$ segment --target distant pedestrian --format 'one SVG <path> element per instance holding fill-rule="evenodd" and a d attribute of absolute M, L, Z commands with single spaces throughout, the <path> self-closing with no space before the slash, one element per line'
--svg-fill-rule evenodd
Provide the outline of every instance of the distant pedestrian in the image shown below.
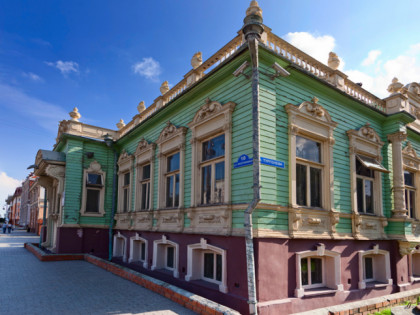
<path fill-rule="evenodd" d="M 7 226 L 8 232 L 10 235 L 12 228 L 12 224 L 9 223 Z"/>
<path fill-rule="evenodd" d="M 7 225 L 8 224 L 4 222 L 2 226 L 3 234 L 6 234 Z"/>

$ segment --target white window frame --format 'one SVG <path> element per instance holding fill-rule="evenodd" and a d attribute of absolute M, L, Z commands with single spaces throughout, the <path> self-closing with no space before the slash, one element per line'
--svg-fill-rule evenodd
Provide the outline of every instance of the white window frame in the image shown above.
<path fill-rule="evenodd" d="M 179 245 L 176 243 L 167 239 L 166 235 L 162 235 L 162 239 L 155 240 L 153 243 L 153 260 L 151 270 L 164 269 L 170 270 L 175 278 L 179 278 Z M 168 267 L 166 263 L 167 247 L 170 246 L 174 247 L 174 267 L 172 268 Z"/>
<path fill-rule="evenodd" d="M 159 151 L 158 157 L 159 161 L 159 172 L 158 176 L 159 180 L 158 185 L 158 209 L 167 209 L 166 202 L 166 182 L 167 158 L 170 156 L 179 152 L 180 156 L 179 181 L 179 205 L 175 208 L 182 209 L 184 206 L 184 198 L 185 154 L 185 136 L 187 131 L 187 127 L 177 127 L 169 121 L 168 121 L 162 131 L 156 143 Z"/>
<path fill-rule="evenodd" d="M 304 251 L 296 253 L 296 280 L 297 286 L 295 290 L 295 295 L 298 299 L 309 294 L 304 290 L 316 288 L 326 287 L 330 290 L 343 291 L 343 286 L 341 282 L 341 257 L 340 253 L 334 251 L 326 250 L 324 244 L 318 244 L 316 250 L 312 251 Z M 323 282 L 320 284 L 313 284 L 303 285 L 301 275 L 301 260 L 305 258 L 318 258 L 322 259 L 322 272 Z M 328 269 L 329 276 L 326 278 L 326 269 Z M 310 271 L 308 268 L 308 278 Z M 310 265 L 307 266 L 310 268 Z"/>
<path fill-rule="evenodd" d="M 150 143 L 144 139 L 140 140 L 137 146 L 135 154 L 136 162 L 136 178 L 135 209 L 137 211 L 147 211 L 153 209 L 154 183 L 154 171 L 155 165 L 154 160 L 156 145 L 155 143 Z M 149 195 L 149 207 L 146 209 L 141 209 L 142 199 L 142 181 L 143 173 L 142 175 L 143 166 L 148 164 L 150 165 L 150 177 L 149 184 L 150 182 Z"/>
<path fill-rule="evenodd" d="M 115 234 L 114 233 L 113 244 L 113 257 L 122 257 L 123 262 L 126 262 L 127 260 L 127 252 L 126 248 L 127 244 L 127 237 L 126 237 L 119 232 Z M 124 241 L 123 242 L 122 245 L 123 243 L 122 249 L 118 245 L 120 240 Z M 121 251 L 121 249 L 122 250 L 122 254 Z"/>
<path fill-rule="evenodd" d="M 393 280 L 391 277 L 390 260 L 389 251 L 379 249 L 379 245 L 375 244 L 372 250 L 359 251 L 359 281 L 358 285 L 359 289 L 365 289 L 369 282 L 375 281 L 382 283 L 378 286 L 385 285 L 393 285 Z M 373 279 L 366 279 L 365 277 L 366 273 L 365 268 L 365 257 L 373 257 Z"/>
<path fill-rule="evenodd" d="M 120 156 L 118 160 L 119 171 L 118 172 L 118 206 L 117 213 L 127 213 L 131 211 L 132 191 L 133 174 L 132 169 L 133 162 L 134 156 L 127 153 L 127 152 L 123 151 Z M 124 189 L 128 189 L 128 208 L 124 212 Z M 129 187 L 124 187 L 124 176 L 129 172 L 130 180 Z"/>
<path fill-rule="evenodd" d="M 144 238 L 140 237 L 138 233 L 135 234 L 137 235 L 130 237 L 130 253 L 128 261 L 130 263 L 137 262 L 141 262 L 144 268 L 148 268 L 148 242 L 149 241 Z M 143 260 L 141 257 L 141 244 L 145 244 L 145 257 Z M 135 246 L 139 246 L 140 244 L 140 248 L 136 249 L 138 250 L 138 255 L 134 255 L 135 250 Z"/>
<path fill-rule="evenodd" d="M 420 168 L 420 159 L 409 141 L 407 141 L 406 147 L 402 150 L 403 166 L 403 171 L 408 171 L 414 174 L 414 189 L 410 187 L 408 188 L 415 190 L 415 201 L 414 218 L 412 216 L 411 219 L 418 220 L 420 219 L 419 205 L 420 199 L 420 189 L 417 188 L 420 187 L 420 174 L 419 176 Z M 406 201 L 407 216 L 408 214 L 408 205 Z M 405 190 L 407 187 L 404 182 Z"/>
<path fill-rule="evenodd" d="M 220 292 L 224 293 L 228 293 L 227 280 L 227 251 L 221 248 L 208 244 L 206 239 L 200 238 L 200 243 L 192 244 L 188 245 L 187 250 L 187 275 L 185 276 L 185 280 L 188 281 L 201 279 L 202 280 L 213 283 L 218 284 Z M 222 280 L 220 281 L 214 280 L 204 277 L 204 253 L 209 252 L 214 254 L 218 254 L 222 256 Z"/>
<path fill-rule="evenodd" d="M 191 166 L 191 207 L 201 206 L 202 194 L 202 177 L 201 172 L 202 166 L 212 161 L 202 161 L 202 145 L 204 142 L 222 134 L 225 134 L 225 153 L 224 158 L 220 157 L 220 161 L 225 161 L 224 188 L 224 204 L 229 204 L 231 200 L 231 166 L 232 144 L 232 117 L 236 104 L 232 102 L 228 102 L 223 105 L 221 103 L 207 99 L 202 107 L 198 110 L 193 119 L 188 125 L 192 131 L 191 142 L 192 157 Z M 216 203 L 205 204 L 205 206 L 211 205 Z"/>
<path fill-rule="evenodd" d="M 296 151 L 296 137 L 298 136 L 321 143 L 321 158 L 323 169 L 321 180 L 321 191 L 322 193 L 321 208 L 329 211 L 334 209 L 334 189 L 333 150 L 333 146 L 335 142 L 333 135 L 334 130 L 338 124 L 331 119 L 328 112 L 322 106 L 318 104 L 318 99 L 314 97 L 311 102 L 307 101 L 297 106 L 292 104 L 284 105 L 288 114 L 289 126 L 289 179 L 289 201 L 291 206 L 296 209 L 301 208 L 311 208 L 297 204 L 297 189 L 296 166 L 297 162 Z M 307 203 L 311 201 L 307 200 Z M 317 206 L 315 209 L 319 209 Z"/>
<path fill-rule="evenodd" d="M 408 256 L 409 262 L 409 277 L 411 282 L 418 281 L 420 281 L 420 249 L 415 248 Z"/>
<path fill-rule="evenodd" d="M 83 175 L 82 196 L 82 200 L 81 204 L 80 213 L 83 216 L 98 217 L 102 217 L 105 215 L 104 202 L 105 195 L 106 177 L 106 173 L 101 169 L 101 165 L 96 161 L 91 161 L 89 168 L 83 170 Z M 87 190 L 86 182 L 87 180 L 88 173 L 100 175 L 102 178 L 103 187 L 97 189 L 100 191 L 99 196 L 99 213 L 91 212 L 86 212 Z"/>

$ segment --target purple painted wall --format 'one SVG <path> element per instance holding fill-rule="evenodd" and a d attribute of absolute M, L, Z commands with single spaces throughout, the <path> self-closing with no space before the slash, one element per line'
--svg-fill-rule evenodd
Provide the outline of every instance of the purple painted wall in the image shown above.
<path fill-rule="evenodd" d="M 63 227 L 57 229 L 57 253 L 90 253 L 96 256 L 103 258 L 108 258 L 108 229 L 88 228 L 67 228 Z"/>

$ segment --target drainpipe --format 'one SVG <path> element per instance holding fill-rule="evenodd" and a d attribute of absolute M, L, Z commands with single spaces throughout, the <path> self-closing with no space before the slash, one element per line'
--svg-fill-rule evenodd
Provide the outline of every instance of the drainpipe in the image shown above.
<path fill-rule="evenodd" d="M 114 142 L 111 136 L 107 134 L 104 136 L 104 140 L 107 146 L 112 149 L 113 153 L 114 153 L 113 164 L 113 176 L 112 197 L 112 207 L 110 219 L 109 230 L 109 247 L 108 260 L 110 261 L 112 260 L 113 252 L 113 230 L 115 211 L 116 198 L 117 172 L 117 152 L 114 147 Z"/>
<path fill-rule="evenodd" d="M 256 280 L 255 273 L 255 266 L 253 237 L 252 214 L 257 205 L 260 200 L 260 172 L 259 139 L 259 77 L 258 66 L 258 42 L 264 30 L 262 23 L 262 12 L 256 1 L 252 1 L 250 7 L 247 11 L 247 15 L 244 20 L 244 25 L 242 29 L 250 51 L 252 68 L 252 111 L 253 167 L 253 198 L 244 213 L 244 223 L 247 267 L 248 289 L 248 301 L 250 314 L 254 315 L 258 314 L 257 305 Z"/>

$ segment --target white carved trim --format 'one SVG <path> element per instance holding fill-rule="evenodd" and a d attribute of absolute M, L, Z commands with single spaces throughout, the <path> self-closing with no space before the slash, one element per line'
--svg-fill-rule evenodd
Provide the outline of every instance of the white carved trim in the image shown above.
<path fill-rule="evenodd" d="M 113 242 L 113 257 L 122 257 L 123 261 L 126 262 L 127 260 L 127 256 L 126 258 L 127 253 L 126 249 L 127 243 L 127 238 L 118 231 L 115 235 L 114 233 Z M 119 242 L 119 241 L 122 240 L 122 249 Z"/>
<path fill-rule="evenodd" d="M 358 285 L 359 289 L 365 289 L 367 282 L 364 278 L 364 256 L 374 256 L 373 262 L 373 266 L 374 280 L 377 281 L 382 282 L 388 285 L 392 285 L 393 281 L 391 277 L 390 260 L 389 253 L 388 251 L 379 249 L 379 245 L 374 245 L 372 250 L 360 251 L 358 256 L 359 258 L 359 281 Z M 381 264 L 377 258 L 380 256 L 383 256 L 384 260 Z M 377 273 L 380 271 L 384 273 L 382 277 Z"/>
<path fill-rule="evenodd" d="M 82 199 L 80 213 L 82 216 L 101 217 L 105 216 L 104 201 L 105 197 L 106 177 L 106 173 L 101 169 L 101 165 L 96 161 L 92 161 L 89 167 L 83 171 Z M 103 185 L 100 190 L 99 201 L 99 213 L 94 213 L 86 212 L 86 204 L 87 192 L 86 181 L 88 173 L 92 173 L 97 174 L 102 176 Z"/>
<path fill-rule="evenodd" d="M 130 263 L 138 261 L 142 262 L 144 268 L 148 268 L 148 240 L 144 239 L 145 238 L 140 237 L 138 233 L 136 233 L 135 236 L 130 237 L 130 253 L 128 261 Z M 141 243 L 145 244 L 145 259 L 141 261 Z M 139 245 L 138 252 L 138 257 L 134 257 L 134 248 L 136 245 L 136 243 L 140 243 Z M 134 261 L 135 258 L 139 258 L 135 260 Z"/>
<path fill-rule="evenodd" d="M 149 208 L 145 210 L 152 210 L 153 208 L 154 176 L 155 161 L 154 157 L 155 153 L 156 145 L 155 143 L 150 143 L 143 138 L 143 139 L 139 141 L 135 154 L 136 162 L 136 177 L 135 186 L 134 209 L 138 211 L 141 207 L 142 187 L 141 183 L 142 177 L 142 167 L 145 165 L 150 164 L 150 178 L 149 201 Z"/>
<path fill-rule="evenodd" d="M 175 252 L 173 274 L 174 278 L 179 278 L 179 245 L 176 243 L 167 239 L 166 235 L 162 235 L 162 240 L 155 240 L 153 243 L 153 262 L 151 268 L 152 270 L 161 269 L 165 268 L 166 262 L 165 263 L 166 254 L 165 250 L 167 245 L 173 246 L 175 248 Z"/>

